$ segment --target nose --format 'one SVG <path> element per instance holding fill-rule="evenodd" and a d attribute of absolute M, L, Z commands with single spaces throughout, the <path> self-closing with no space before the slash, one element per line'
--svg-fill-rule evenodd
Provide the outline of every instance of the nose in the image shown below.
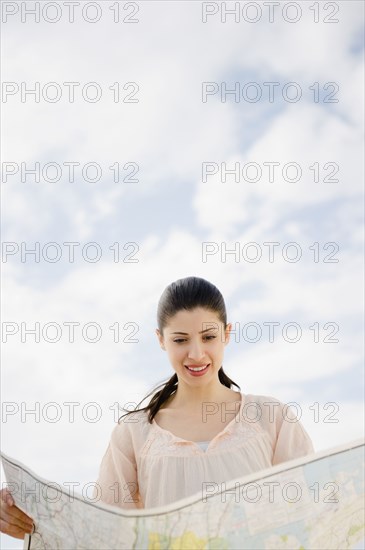
<path fill-rule="evenodd" d="M 188 356 L 189 360 L 192 360 L 197 362 L 198 363 L 204 358 L 205 352 L 204 354 L 203 344 L 199 341 L 191 341 L 191 343 L 189 347 Z"/>

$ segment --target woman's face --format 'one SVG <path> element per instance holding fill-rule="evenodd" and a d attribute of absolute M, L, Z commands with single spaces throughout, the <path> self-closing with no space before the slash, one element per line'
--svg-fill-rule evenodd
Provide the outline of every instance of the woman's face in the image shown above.
<path fill-rule="evenodd" d="M 222 365 L 225 345 L 229 342 L 229 332 L 232 328 L 230 323 L 224 330 L 224 325 L 219 319 L 216 313 L 200 307 L 190 311 L 182 310 L 170 318 L 161 335 L 157 328 L 156 332 L 162 349 L 166 350 L 173 368 L 179 378 L 190 384 L 202 384 L 217 377 L 218 371 Z M 199 372 L 190 370 L 186 367 L 207 367 Z"/>

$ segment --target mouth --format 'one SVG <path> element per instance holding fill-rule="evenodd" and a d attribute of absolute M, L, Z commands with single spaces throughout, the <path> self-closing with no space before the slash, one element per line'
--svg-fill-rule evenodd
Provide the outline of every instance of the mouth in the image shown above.
<path fill-rule="evenodd" d="M 205 373 L 208 369 L 210 365 L 210 362 L 209 364 L 201 365 L 184 365 L 185 367 L 192 375 L 199 376 Z"/>

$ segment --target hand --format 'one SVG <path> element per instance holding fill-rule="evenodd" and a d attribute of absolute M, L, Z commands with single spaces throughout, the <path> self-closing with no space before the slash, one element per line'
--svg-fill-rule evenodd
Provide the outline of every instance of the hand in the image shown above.
<path fill-rule="evenodd" d="M 31 534 L 33 531 L 33 520 L 17 507 L 9 490 L 6 488 L 0 491 L 0 531 L 12 537 L 19 539 L 24 539 L 26 534 Z"/>

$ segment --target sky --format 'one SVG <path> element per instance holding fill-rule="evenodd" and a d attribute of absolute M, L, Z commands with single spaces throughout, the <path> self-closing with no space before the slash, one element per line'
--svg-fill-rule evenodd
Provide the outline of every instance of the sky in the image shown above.
<path fill-rule="evenodd" d="M 363 437 L 363 276 L 364 74 L 363 3 L 358 1 L 280 3 L 276 8 L 260 2 L 151 1 L 125 2 L 94 3 L 80 2 L 73 15 L 65 2 L 40 3 L 38 18 L 30 13 L 35 2 L 2 2 L 2 340 L 1 395 L 2 403 L 1 450 L 51 481 L 94 482 L 115 422 L 116 407 L 138 402 L 174 373 L 155 336 L 157 303 L 167 284 L 191 274 L 209 280 L 222 292 L 235 333 L 225 351 L 223 369 L 246 394 L 266 395 L 300 406 L 301 420 L 318 452 Z M 2 535 L 2 548 L 21 549 L 22 542 Z M 236 4 L 240 9 L 234 14 L 224 13 Z M 67 403 L 74 403 L 74 419 Z M 276 329 L 270 339 L 269 324 Z"/>

